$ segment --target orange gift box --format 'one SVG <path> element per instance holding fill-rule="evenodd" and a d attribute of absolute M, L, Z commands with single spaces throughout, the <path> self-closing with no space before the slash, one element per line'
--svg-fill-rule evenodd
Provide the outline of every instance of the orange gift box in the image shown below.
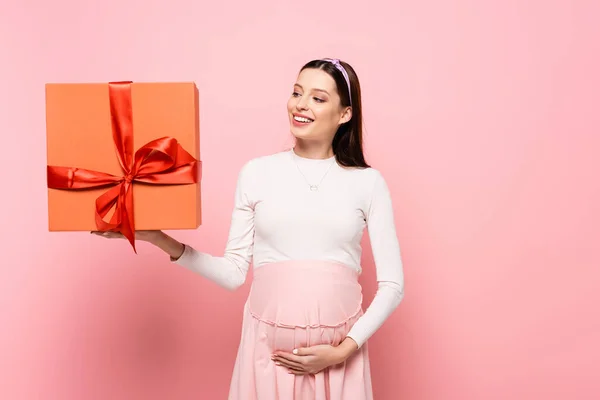
<path fill-rule="evenodd" d="M 50 231 L 121 231 L 135 248 L 133 232 L 137 230 L 196 229 L 201 223 L 201 170 L 199 136 L 199 108 L 198 91 L 195 83 L 146 83 L 113 82 L 109 83 L 55 83 L 46 85 L 46 115 L 48 182 L 48 219 Z"/>

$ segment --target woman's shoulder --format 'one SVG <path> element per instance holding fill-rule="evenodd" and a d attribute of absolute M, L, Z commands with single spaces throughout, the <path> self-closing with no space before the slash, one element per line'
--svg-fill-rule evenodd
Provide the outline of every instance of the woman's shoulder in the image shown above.
<path fill-rule="evenodd" d="M 264 155 L 251 158 L 244 163 L 241 168 L 241 174 L 246 175 L 264 174 L 266 172 L 271 171 L 275 171 L 285 163 L 289 156 L 289 151 L 282 151 L 280 152 Z"/>
<path fill-rule="evenodd" d="M 374 167 L 371 166 L 367 167 L 342 167 L 342 169 L 354 179 L 359 179 L 366 183 L 374 183 L 379 180 L 384 180 L 383 175 L 381 171 Z"/>

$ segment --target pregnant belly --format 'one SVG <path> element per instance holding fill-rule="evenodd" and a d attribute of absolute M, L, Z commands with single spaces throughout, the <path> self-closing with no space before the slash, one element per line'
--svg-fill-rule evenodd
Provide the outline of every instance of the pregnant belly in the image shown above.
<path fill-rule="evenodd" d="M 255 338 L 271 351 L 279 350 L 290 351 L 294 348 L 312 346 L 320 344 L 338 345 L 345 337 L 358 318 L 362 315 L 362 292 L 356 271 L 343 265 L 320 261 L 290 261 L 261 266 L 256 269 L 250 294 L 246 305 L 253 321 L 249 322 L 254 330 Z"/>

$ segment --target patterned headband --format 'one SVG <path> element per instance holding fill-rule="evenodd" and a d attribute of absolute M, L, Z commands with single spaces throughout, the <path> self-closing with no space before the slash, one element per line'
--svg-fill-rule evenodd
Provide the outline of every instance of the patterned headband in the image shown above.
<path fill-rule="evenodd" d="M 350 81 L 347 73 L 345 69 L 341 64 L 339 59 L 334 59 L 326 58 L 322 61 L 326 61 L 331 63 L 342 73 L 347 84 L 349 97 L 350 101 L 350 105 L 352 106 L 352 95 Z"/>

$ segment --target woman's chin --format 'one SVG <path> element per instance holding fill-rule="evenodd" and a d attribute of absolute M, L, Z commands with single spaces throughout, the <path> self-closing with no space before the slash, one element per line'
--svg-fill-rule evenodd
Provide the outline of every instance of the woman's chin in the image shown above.
<path fill-rule="evenodd" d="M 304 127 L 298 127 L 292 126 L 291 125 L 290 130 L 293 136 L 299 139 L 310 139 L 312 135 L 311 132 L 313 131 Z"/>

